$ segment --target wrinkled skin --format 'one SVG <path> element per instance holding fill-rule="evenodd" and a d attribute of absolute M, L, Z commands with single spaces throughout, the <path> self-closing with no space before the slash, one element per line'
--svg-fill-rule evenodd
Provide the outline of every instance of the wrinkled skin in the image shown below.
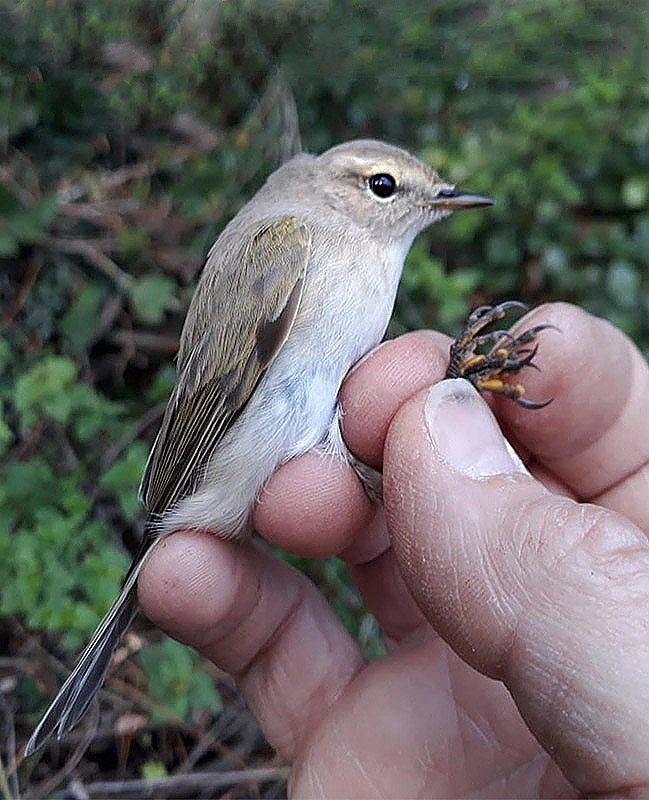
<path fill-rule="evenodd" d="M 292 766 L 289 791 L 295 797 L 564 797 L 601 793 L 643 797 L 649 795 L 649 490 L 649 368 L 630 341 L 611 325 L 560 303 L 535 310 L 516 326 L 519 330 L 542 321 L 556 324 L 563 333 L 545 332 L 537 359 L 542 372 L 526 371 L 524 379 L 530 399 L 556 398 L 541 411 L 526 411 L 501 398 L 488 403 L 529 471 L 509 455 L 489 407 L 463 382 L 440 382 L 446 369 L 449 339 L 435 332 L 415 332 L 384 344 L 349 374 L 343 387 L 344 434 L 351 451 L 369 464 L 383 467 L 385 510 L 372 507 L 351 469 L 313 452 L 290 461 L 272 477 L 255 511 L 255 527 L 271 542 L 294 553 L 317 557 L 340 554 L 385 633 L 389 655 L 368 665 L 324 600 L 304 576 L 260 551 L 251 541 L 241 546 L 204 533 L 180 532 L 169 537 L 152 557 L 139 581 L 140 600 L 147 615 L 173 636 L 190 644 L 235 676 L 271 744 Z"/>

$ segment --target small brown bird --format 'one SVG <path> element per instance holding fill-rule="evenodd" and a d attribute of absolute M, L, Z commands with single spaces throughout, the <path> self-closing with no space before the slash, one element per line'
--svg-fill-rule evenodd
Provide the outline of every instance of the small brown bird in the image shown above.
<path fill-rule="evenodd" d="M 336 146 L 319 156 L 299 154 L 279 168 L 224 229 L 210 251 L 183 328 L 177 362 L 178 376 L 141 482 L 140 496 L 148 514 L 145 536 L 117 597 L 24 749 L 27 755 L 45 743 L 54 732 L 59 739 L 77 723 L 102 683 L 112 655 L 137 610 L 137 576 L 155 543 L 176 529 L 206 529 L 228 538 L 244 537 L 250 530 L 251 509 L 264 482 L 280 464 L 315 446 L 344 459 L 351 459 L 340 433 L 338 392 L 347 370 L 382 339 L 389 320 L 406 253 L 418 233 L 455 210 L 491 205 L 491 199 L 460 191 L 403 149 L 373 140 L 357 140 Z M 503 315 L 510 303 L 477 310 L 453 348 L 449 376 L 465 376 L 481 389 L 504 392 L 523 405 L 536 406 L 523 399 L 522 386 L 503 383 L 498 376 L 530 363 L 536 351 L 526 347 L 540 330 L 540 326 L 516 338 L 502 333 L 478 334 L 485 325 Z M 494 344 L 487 356 L 474 354 L 477 345 Z M 368 483 L 369 469 L 358 469 Z"/>

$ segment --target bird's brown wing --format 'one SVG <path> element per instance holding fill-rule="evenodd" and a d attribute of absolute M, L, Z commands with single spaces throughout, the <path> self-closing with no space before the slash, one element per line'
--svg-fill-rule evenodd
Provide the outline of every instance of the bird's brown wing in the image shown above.
<path fill-rule="evenodd" d="M 296 218 L 282 217 L 242 236 L 239 228 L 219 238 L 210 255 L 184 325 L 178 361 L 179 376 L 148 461 L 140 489 L 141 497 L 153 519 L 189 492 L 217 443 L 252 394 L 253 389 L 287 338 L 299 305 L 310 248 L 310 235 L 306 226 Z M 139 550 L 125 578 L 121 592 L 101 622 L 73 670 L 30 738 L 24 753 L 31 754 L 55 733 L 60 738 L 77 723 L 100 687 L 114 651 L 137 610 L 137 577 L 156 536 L 155 525 L 147 526 Z"/>
<path fill-rule="evenodd" d="M 241 235 L 222 236 L 212 249 L 185 321 L 178 357 L 178 378 L 146 466 L 140 488 L 140 498 L 151 515 L 161 514 L 193 490 L 217 444 L 248 400 L 259 380 L 278 352 L 289 334 L 299 305 L 310 248 L 310 234 L 306 225 L 297 218 L 285 216 L 264 225 L 241 241 Z"/>

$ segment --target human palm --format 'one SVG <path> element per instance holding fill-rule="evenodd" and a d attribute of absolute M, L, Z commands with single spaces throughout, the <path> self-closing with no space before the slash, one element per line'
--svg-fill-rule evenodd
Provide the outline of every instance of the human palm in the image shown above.
<path fill-rule="evenodd" d="M 389 654 L 368 664 L 315 587 L 301 574 L 249 542 L 240 545 L 199 532 L 178 532 L 158 546 L 140 579 L 140 599 L 147 615 L 176 638 L 188 643 L 235 676 L 271 744 L 292 767 L 289 788 L 294 797 L 567 797 L 602 792 L 644 797 L 649 791 L 649 546 L 649 368 L 632 344 L 614 327 L 567 305 L 540 308 L 522 324 L 551 321 L 563 332 L 545 334 L 537 360 L 543 372 L 524 375 L 530 398 L 555 400 L 541 411 L 525 411 L 506 401 L 490 404 L 526 466 L 509 451 L 486 405 L 465 382 L 443 382 L 449 341 L 440 334 L 419 331 L 384 344 L 351 372 L 342 388 L 345 441 L 360 459 L 383 470 L 385 510 L 371 505 L 352 469 L 314 451 L 286 463 L 269 482 L 255 510 L 255 528 L 271 542 L 294 553 L 314 557 L 340 555 L 381 626 Z"/>

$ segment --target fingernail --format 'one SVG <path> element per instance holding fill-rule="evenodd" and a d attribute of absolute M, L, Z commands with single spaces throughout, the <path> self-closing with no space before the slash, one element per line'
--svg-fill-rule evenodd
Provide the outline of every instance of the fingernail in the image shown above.
<path fill-rule="evenodd" d="M 473 479 L 501 474 L 526 473 L 526 469 L 509 443 L 505 439 L 490 410 L 470 383 L 462 379 L 449 379 L 434 385 L 429 391 L 425 406 L 425 417 L 431 441 L 438 454 L 451 468 Z"/>

